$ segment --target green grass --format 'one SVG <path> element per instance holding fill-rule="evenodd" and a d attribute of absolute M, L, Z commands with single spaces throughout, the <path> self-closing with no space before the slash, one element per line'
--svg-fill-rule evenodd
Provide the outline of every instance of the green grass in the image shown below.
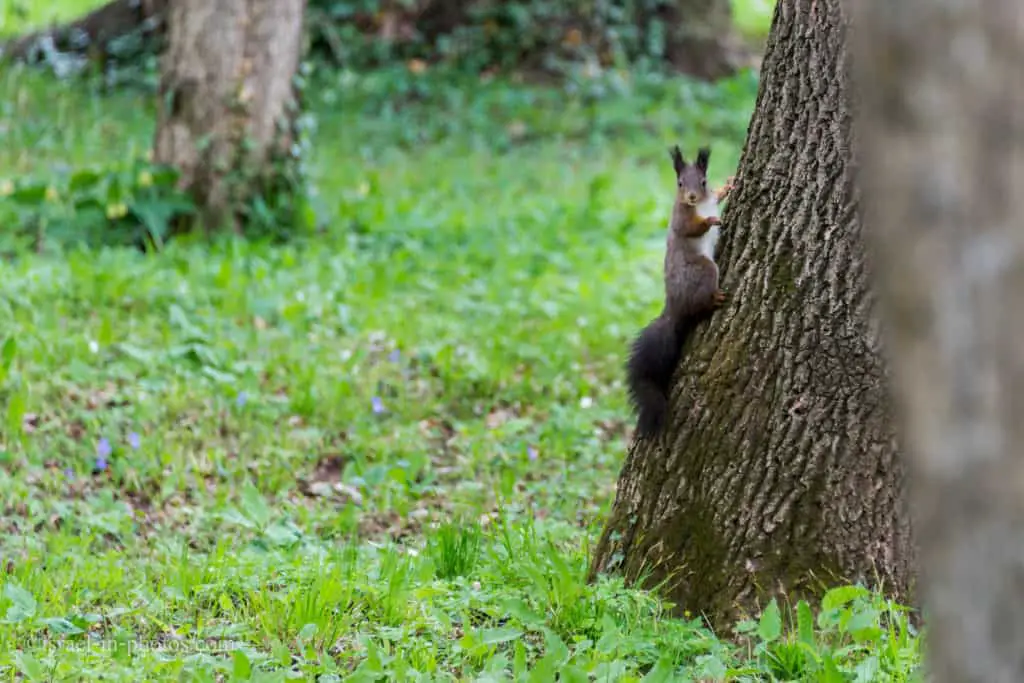
<path fill-rule="evenodd" d="M 658 597 L 609 579 L 585 583 L 589 553 L 612 499 L 629 421 L 620 377 L 629 337 L 658 310 L 663 229 L 673 187 L 667 145 L 711 142 L 714 185 L 734 172 L 757 85 L 749 74 L 715 86 L 622 77 L 596 105 L 544 89 L 398 73 L 317 76 L 310 105 L 317 122 L 311 162 L 320 216 L 329 227 L 323 238 L 280 247 L 223 240 L 210 248 L 177 244 L 154 256 L 123 249 L 77 250 L 51 256 L 20 252 L 0 266 L 0 678 L 12 680 L 263 680 L 534 681 L 573 680 L 908 680 L 919 661 L 918 642 L 892 604 L 867 593 L 841 588 L 826 599 L 815 622 L 806 607 L 768 611 L 736 633 L 711 634 L 695 617 L 673 618 Z M 110 163 L 143 154 L 152 141 L 153 102 L 142 94 L 112 93 L 14 70 L 0 74 L 0 179 Z"/>
<path fill-rule="evenodd" d="M 27 29 L 42 27 L 52 23 L 69 20 L 82 15 L 104 4 L 104 0 L 51 0 L 44 2 L 29 0 L 0 0 L 0 36 L 17 34 Z"/>

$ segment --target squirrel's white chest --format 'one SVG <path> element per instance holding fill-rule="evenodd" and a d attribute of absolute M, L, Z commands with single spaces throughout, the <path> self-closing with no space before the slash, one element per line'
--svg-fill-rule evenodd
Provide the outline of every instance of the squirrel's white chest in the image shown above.
<path fill-rule="evenodd" d="M 697 245 L 699 250 L 702 255 L 713 261 L 715 260 L 715 252 L 720 235 L 720 225 L 714 225 L 702 236 L 697 241 Z M 718 217 L 718 202 L 715 193 L 709 193 L 708 197 L 696 207 L 697 215 L 702 218 L 711 217 Z"/>
<path fill-rule="evenodd" d="M 696 241 L 699 252 L 710 260 L 715 261 L 715 252 L 720 235 L 720 225 L 714 225 L 702 236 Z"/>

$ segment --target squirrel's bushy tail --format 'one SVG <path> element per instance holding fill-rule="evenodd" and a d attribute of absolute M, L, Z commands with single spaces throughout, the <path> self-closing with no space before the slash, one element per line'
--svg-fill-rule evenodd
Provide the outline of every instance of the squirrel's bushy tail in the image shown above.
<path fill-rule="evenodd" d="M 630 400 L 638 416 L 636 431 L 640 437 L 649 437 L 660 431 L 663 426 L 668 408 L 670 387 L 675 369 L 681 355 L 681 348 L 691 326 L 678 324 L 663 315 L 655 319 L 642 330 L 632 343 L 626 369 L 628 389 Z"/>

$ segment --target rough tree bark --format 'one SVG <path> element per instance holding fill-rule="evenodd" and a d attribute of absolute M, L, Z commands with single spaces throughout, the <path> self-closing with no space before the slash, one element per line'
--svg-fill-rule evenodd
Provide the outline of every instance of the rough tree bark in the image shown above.
<path fill-rule="evenodd" d="M 268 3 L 249 0 L 175 0 L 168 14 L 168 47 L 163 57 L 160 101 L 154 158 L 157 163 L 172 165 L 181 172 L 182 185 L 191 192 L 201 210 L 200 220 L 208 230 L 228 224 L 239 230 L 234 211 L 260 183 L 271 183 L 280 170 L 270 161 L 287 158 L 293 139 L 292 125 L 296 111 L 293 82 L 301 57 L 305 0 L 277 0 Z"/>
<path fill-rule="evenodd" d="M 840 0 L 779 0 L 767 45 L 759 94 L 733 191 L 723 217 L 722 276 L 730 300 L 688 343 L 675 378 L 671 420 L 663 440 L 631 442 L 610 518 L 596 549 L 591 572 L 621 571 L 630 582 L 646 575 L 650 586 L 659 581 L 677 607 L 703 613 L 713 625 L 723 626 L 777 590 L 810 596 L 837 582 L 883 583 L 897 597 L 912 598 L 911 527 L 904 505 L 904 474 L 892 426 L 885 367 L 880 355 L 862 246 L 852 162 L 845 14 Z M 666 186 L 666 211 L 672 188 Z"/>
<path fill-rule="evenodd" d="M 915 527 L 920 545 L 921 592 L 929 623 L 928 648 L 933 681 L 998 683 L 1024 680 L 1024 615 L 1017 601 L 1024 586 L 1024 281 L 1024 197 L 1019 184 L 1024 175 L 1024 25 L 1018 0 L 991 0 L 973 3 L 925 0 L 872 0 L 857 17 L 863 120 L 865 197 L 870 197 L 869 233 L 877 255 L 885 343 L 893 364 L 896 407 L 906 438 Z"/>

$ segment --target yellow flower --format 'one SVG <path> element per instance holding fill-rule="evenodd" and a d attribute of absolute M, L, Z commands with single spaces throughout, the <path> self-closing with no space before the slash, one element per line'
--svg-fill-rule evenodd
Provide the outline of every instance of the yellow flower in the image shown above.
<path fill-rule="evenodd" d="M 46 200 L 50 202 L 56 202 L 59 198 L 58 192 L 52 186 L 48 186 L 45 195 Z"/>
<path fill-rule="evenodd" d="M 113 220 L 121 218 L 125 216 L 127 212 L 127 206 L 123 203 L 117 203 L 106 206 L 106 214 L 109 219 Z"/>
<path fill-rule="evenodd" d="M 13 182 L 9 180 L 5 180 L 0 183 L 0 196 L 7 196 L 13 193 L 14 187 Z"/>
<path fill-rule="evenodd" d="M 148 171 L 142 171 L 139 176 L 139 185 L 143 187 L 148 187 L 152 185 L 153 181 L 152 174 Z"/>

